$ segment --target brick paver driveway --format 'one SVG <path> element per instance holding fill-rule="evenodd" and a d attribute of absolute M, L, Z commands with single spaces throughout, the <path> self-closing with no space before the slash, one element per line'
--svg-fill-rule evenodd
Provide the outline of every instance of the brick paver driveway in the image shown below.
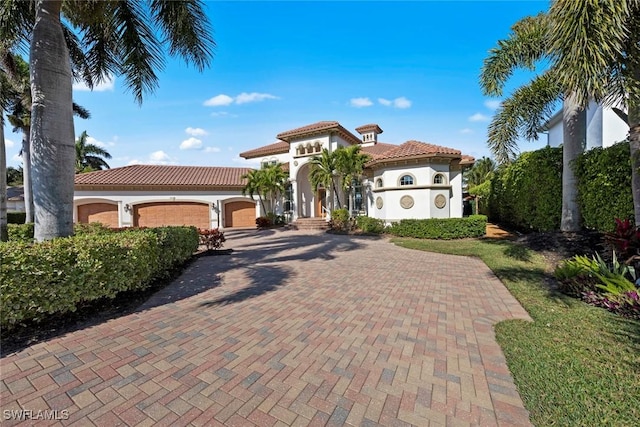
<path fill-rule="evenodd" d="M 285 231 L 231 231 L 226 247 L 235 249 L 231 255 L 200 257 L 175 281 L 132 314 L 46 341 L 2 360 L 2 415 L 4 424 L 22 408 L 26 417 L 58 416 L 61 424 L 114 426 L 119 425 L 349 425 L 424 426 L 447 425 L 528 425 L 529 421 L 491 327 L 499 320 L 529 316 L 480 260 L 414 251 L 394 246 L 386 240 Z"/>

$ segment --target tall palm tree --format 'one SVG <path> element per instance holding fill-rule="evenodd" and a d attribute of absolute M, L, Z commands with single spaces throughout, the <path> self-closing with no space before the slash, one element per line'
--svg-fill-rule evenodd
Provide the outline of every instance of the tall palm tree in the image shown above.
<path fill-rule="evenodd" d="M 75 168 L 76 174 L 81 173 L 105 169 L 109 169 L 110 167 L 104 159 L 110 159 L 111 157 L 110 153 L 95 144 L 87 143 L 88 135 L 86 131 L 83 131 L 81 135 L 76 139 L 75 143 L 76 163 Z"/>
<path fill-rule="evenodd" d="M 490 158 L 486 157 L 482 157 L 481 159 L 477 160 L 474 164 L 472 168 L 466 170 L 465 176 L 467 184 L 469 188 L 479 185 L 490 179 L 494 173 L 496 169 L 496 165 L 494 161 Z"/>
<path fill-rule="evenodd" d="M 338 166 L 337 161 L 336 151 L 330 152 L 325 147 L 319 156 L 314 156 L 310 158 L 308 162 L 310 166 L 309 177 L 310 182 L 315 190 L 316 189 L 321 186 L 328 189 L 333 192 L 333 195 L 328 198 L 331 200 L 336 200 L 338 209 L 342 206 L 340 201 L 339 194 L 336 187 L 337 169 Z"/>
<path fill-rule="evenodd" d="M 201 0 L 181 1 L 160 0 L 100 1 L 86 2 L 66 0 L 38 0 L 21 2 L 0 2 L 0 39 L 13 40 L 30 45 L 30 64 L 32 99 L 32 123 L 31 132 L 34 204 L 36 209 L 34 238 L 41 240 L 72 234 L 74 165 L 75 161 L 72 103 L 72 78 L 82 78 L 90 87 L 111 75 L 124 75 L 126 87 L 140 104 L 144 94 L 153 91 L 158 85 L 157 71 L 165 64 L 165 46 L 169 54 L 181 57 L 201 70 L 209 65 L 215 45 L 211 33 L 210 25 Z M 68 42 L 79 38 L 83 49 L 76 49 L 77 44 Z M 62 24 L 62 16 L 65 23 L 70 23 L 71 27 Z"/>
<path fill-rule="evenodd" d="M 267 196 L 270 202 L 271 212 L 273 210 L 278 199 L 279 201 L 284 193 L 288 174 L 283 170 L 281 162 L 277 164 L 270 165 L 263 169 L 261 171 L 265 178 L 263 178 Z"/>
<path fill-rule="evenodd" d="M 622 118 L 626 117 L 630 130 L 629 137 L 632 168 L 632 186 L 636 227 L 640 225 L 640 0 L 621 0 L 606 2 L 591 0 L 587 1 L 557 0 L 552 4 L 549 14 L 553 21 L 551 36 L 551 44 L 557 55 L 556 67 L 562 71 L 559 80 L 562 86 L 575 93 L 576 102 L 581 106 L 586 106 L 591 99 L 608 106 L 619 107 L 615 110 Z M 625 117 L 619 113 L 625 106 L 629 110 Z"/>
<path fill-rule="evenodd" d="M 361 182 L 364 166 L 370 158 L 367 154 L 361 153 L 361 148 L 358 144 L 347 147 L 339 147 L 335 152 L 337 169 L 340 175 L 343 189 L 348 197 L 347 203 L 351 212 L 353 208 L 353 203 L 354 193 L 353 195 L 354 184 Z"/>
<path fill-rule="evenodd" d="M 516 153 L 518 137 L 523 136 L 528 139 L 537 139 L 542 126 L 550 117 L 555 104 L 559 99 L 563 99 L 563 154 L 561 231 L 576 231 L 580 229 L 580 213 L 577 201 L 577 181 L 572 166 L 573 162 L 583 150 L 586 142 L 586 108 L 577 103 L 573 93 L 562 91 L 563 87 L 560 83 L 560 69 L 552 64 L 550 68 L 534 78 L 530 83 L 516 90 L 512 96 L 503 101 L 488 129 L 488 145 L 500 163 L 510 162 Z M 552 21 L 549 15 L 542 13 L 536 16 L 524 18 L 514 25 L 509 38 L 498 42 L 498 47 L 491 50 L 489 56 L 485 59 L 480 78 L 480 84 L 485 94 L 491 96 L 501 96 L 506 82 L 517 68 L 532 70 L 542 61 L 551 61 L 556 57 L 551 42 L 551 29 Z"/>
<path fill-rule="evenodd" d="M 264 200 L 266 196 L 267 190 L 266 176 L 265 175 L 264 170 L 260 169 L 256 170 L 252 169 L 246 174 L 242 176 L 242 179 L 246 179 L 247 182 L 242 190 L 242 195 L 244 196 L 248 195 L 252 198 L 257 195 L 264 215 L 267 212 Z"/>

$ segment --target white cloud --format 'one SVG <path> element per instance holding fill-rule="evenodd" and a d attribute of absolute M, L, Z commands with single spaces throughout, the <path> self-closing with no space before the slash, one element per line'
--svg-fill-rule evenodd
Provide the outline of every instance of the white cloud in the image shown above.
<path fill-rule="evenodd" d="M 229 117 L 234 118 L 238 117 L 238 115 L 227 113 L 229 112 L 215 112 L 211 113 L 211 116 L 214 117 Z"/>
<path fill-rule="evenodd" d="M 168 154 L 161 150 L 153 152 L 150 155 L 150 159 L 156 161 L 162 161 L 169 160 L 170 158 Z"/>
<path fill-rule="evenodd" d="M 115 145 L 115 141 L 111 141 L 107 142 L 100 141 L 88 135 L 87 139 L 87 143 L 92 144 L 105 149 L 109 147 L 111 147 Z M 112 139 L 117 140 L 117 136 Z"/>
<path fill-rule="evenodd" d="M 179 147 L 182 150 L 200 149 L 202 145 L 202 141 L 201 140 L 194 137 L 190 137 L 182 142 Z"/>
<path fill-rule="evenodd" d="M 491 110 L 495 110 L 499 108 L 501 104 L 501 101 L 499 100 L 488 100 L 484 102 L 484 105 Z"/>
<path fill-rule="evenodd" d="M 266 99 L 277 99 L 279 98 L 271 94 L 254 92 L 250 93 L 243 92 L 236 97 L 235 102 L 237 104 L 241 104 L 254 102 L 258 102 L 262 101 Z"/>
<path fill-rule="evenodd" d="M 205 101 L 204 104 L 206 106 L 227 106 L 233 104 L 242 104 L 263 101 L 267 99 L 279 99 L 279 97 L 271 94 L 266 93 L 250 92 L 252 93 L 243 92 L 236 96 L 237 97 L 232 97 L 225 94 L 221 94 L 213 97 Z"/>
<path fill-rule="evenodd" d="M 469 121 L 474 122 L 488 122 L 490 119 L 490 117 L 480 113 L 476 113 L 468 118 Z"/>
<path fill-rule="evenodd" d="M 213 147 L 209 146 L 204 148 L 204 152 L 209 153 L 216 153 L 221 151 L 221 149 L 217 147 Z"/>
<path fill-rule="evenodd" d="M 394 99 L 393 103 L 395 108 L 403 109 L 410 108 L 412 104 L 412 101 L 411 101 L 405 97 L 399 97 L 395 99 Z"/>
<path fill-rule="evenodd" d="M 143 160 L 135 159 L 132 160 L 127 163 L 128 165 L 145 164 L 162 165 L 166 165 L 177 164 L 165 151 L 160 150 L 158 151 L 152 152 L 147 160 Z"/>
<path fill-rule="evenodd" d="M 14 147 L 15 143 L 11 140 L 7 139 L 5 139 L 5 144 L 7 148 L 9 148 Z"/>
<path fill-rule="evenodd" d="M 233 98 L 229 96 L 224 94 L 220 94 L 209 99 L 204 102 L 205 107 L 206 106 L 224 106 L 232 104 L 234 100 Z"/>
<path fill-rule="evenodd" d="M 184 130 L 187 134 L 195 137 L 196 136 L 204 136 L 208 135 L 208 132 L 201 128 L 196 128 L 188 127 Z"/>
<path fill-rule="evenodd" d="M 412 101 L 411 101 L 405 97 L 399 97 L 392 100 L 387 99 L 383 98 L 378 98 L 378 101 L 381 105 L 386 106 L 392 106 L 395 108 L 403 109 L 410 108 L 412 104 Z"/>
<path fill-rule="evenodd" d="M 464 128 L 459 131 L 459 132 L 463 134 L 469 134 L 473 133 L 473 130 L 469 128 Z"/>
<path fill-rule="evenodd" d="M 12 160 L 16 162 L 18 162 L 22 161 L 22 159 L 18 152 L 17 154 L 14 154 L 11 159 Z"/>
<path fill-rule="evenodd" d="M 83 82 L 75 82 L 73 85 L 73 90 L 82 91 L 91 91 L 98 92 L 109 91 L 113 91 L 115 86 L 115 82 L 113 76 L 109 76 L 103 81 L 94 86 L 92 90 Z"/>
<path fill-rule="evenodd" d="M 354 98 L 350 99 L 350 105 L 357 108 L 368 107 L 373 105 L 373 103 L 369 98 L 365 97 L 362 97 L 358 98 Z"/>

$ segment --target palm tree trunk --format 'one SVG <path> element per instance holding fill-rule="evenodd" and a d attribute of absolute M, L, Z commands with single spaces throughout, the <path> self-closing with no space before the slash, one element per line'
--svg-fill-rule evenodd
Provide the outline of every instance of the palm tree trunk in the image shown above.
<path fill-rule="evenodd" d="M 574 232 L 580 230 L 581 215 L 579 205 L 577 201 L 577 180 L 573 168 L 574 161 L 584 149 L 586 141 L 586 109 L 581 107 L 576 101 L 572 94 L 565 97 L 563 108 L 563 157 L 562 180 L 562 202 L 561 231 L 566 232 Z"/>
<path fill-rule="evenodd" d="M 34 213 L 33 198 L 31 178 L 31 159 L 30 136 L 30 128 L 25 126 L 22 130 L 22 150 L 23 172 L 23 183 L 25 207 L 26 216 L 25 217 L 25 223 L 30 223 L 34 222 Z"/>
<path fill-rule="evenodd" d="M 629 113 L 628 115 L 630 131 L 629 136 L 630 153 L 632 170 L 632 186 L 634 209 L 634 215 L 636 227 L 640 226 L 640 105 L 632 105 L 630 101 L 629 106 Z"/>
<path fill-rule="evenodd" d="M 0 241 L 8 241 L 7 208 L 7 176 L 5 143 L 4 132 L 4 122 L 0 116 L 0 124 L 2 128 L 0 130 Z M 0 114 L 4 115 L 4 111 L 0 111 Z"/>
<path fill-rule="evenodd" d="M 61 0 L 38 0 L 36 6 L 36 18 L 32 35 L 30 54 L 30 75 L 32 98 L 31 144 L 32 150 L 32 184 L 35 213 L 35 223 L 34 236 L 37 241 L 72 235 L 73 231 L 73 212 L 74 166 L 75 156 L 72 99 L 72 77 L 69 56 L 60 22 Z"/>

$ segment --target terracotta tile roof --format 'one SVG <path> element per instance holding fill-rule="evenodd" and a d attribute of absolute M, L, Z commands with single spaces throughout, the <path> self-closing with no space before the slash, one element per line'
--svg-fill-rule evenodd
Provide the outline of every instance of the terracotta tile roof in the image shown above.
<path fill-rule="evenodd" d="M 358 144 L 361 140 L 336 121 L 321 121 L 298 128 L 283 132 L 277 135 L 277 138 L 286 141 L 290 142 L 293 138 L 298 137 L 311 136 L 315 134 L 322 133 L 329 131 L 337 131 L 344 139 L 353 144 Z"/>
<path fill-rule="evenodd" d="M 390 150 L 397 148 L 398 146 L 393 144 L 383 143 L 378 142 L 374 145 L 365 147 L 361 147 L 361 152 L 365 153 L 371 156 L 372 159 L 376 159 L 383 155 Z"/>
<path fill-rule="evenodd" d="M 383 131 L 377 124 L 368 124 L 357 127 L 355 130 L 359 133 L 362 134 L 366 132 L 374 131 L 379 134 L 384 132 Z"/>
<path fill-rule="evenodd" d="M 460 151 L 450 148 L 431 144 L 413 140 L 410 140 L 383 153 L 373 159 L 368 165 L 376 164 L 388 160 L 392 160 L 405 158 L 422 157 L 432 157 L 441 156 L 459 158 L 462 156 Z"/>
<path fill-rule="evenodd" d="M 288 142 L 283 141 L 279 141 L 274 143 L 261 147 L 255 149 L 249 150 L 239 154 L 242 158 L 249 159 L 271 155 L 287 153 L 290 147 Z"/>
<path fill-rule="evenodd" d="M 471 156 L 467 155 L 462 155 L 461 158 L 460 164 L 463 165 L 473 165 L 475 162 L 475 158 Z"/>
<path fill-rule="evenodd" d="M 244 181 L 241 177 L 250 171 L 250 168 L 218 167 L 183 166 L 149 165 L 134 165 L 75 175 L 75 189 L 94 186 L 141 187 L 244 187 Z"/>

